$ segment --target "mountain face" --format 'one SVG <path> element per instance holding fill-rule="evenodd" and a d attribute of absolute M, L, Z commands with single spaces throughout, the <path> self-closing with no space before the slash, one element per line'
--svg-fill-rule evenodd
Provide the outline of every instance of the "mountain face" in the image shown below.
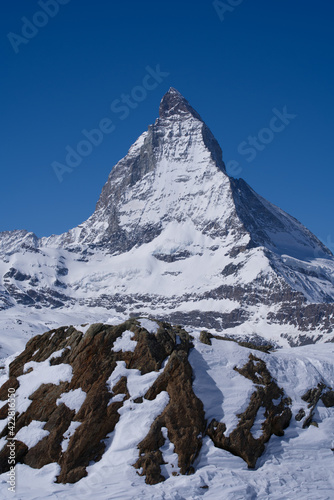
<path fill-rule="evenodd" d="M 56 312 L 83 311 L 97 312 L 97 319 L 106 314 L 133 316 L 152 314 L 158 318 L 193 327 L 204 327 L 248 338 L 268 339 L 277 344 L 296 344 L 332 340 L 334 325 L 334 256 L 318 239 L 296 220 L 255 193 L 245 181 L 227 176 L 219 144 L 199 115 L 178 91 L 171 88 L 161 100 L 158 120 L 134 142 L 127 154 L 112 170 L 91 217 L 77 227 L 61 235 L 38 239 L 34 234 L 22 231 L 0 233 L 0 250 L 2 258 L 0 265 L 0 307 L 6 322 L 14 315 L 24 321 L 30 310 L 30 317 L 55 317 Z"/>

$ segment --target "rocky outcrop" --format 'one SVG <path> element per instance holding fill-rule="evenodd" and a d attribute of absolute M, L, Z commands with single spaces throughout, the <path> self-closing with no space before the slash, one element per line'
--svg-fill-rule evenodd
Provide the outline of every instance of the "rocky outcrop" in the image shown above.
<path fill-rule="evenodd" d="M 225 436 L 226 426 L 223 422 L 219 422 L 213 418 L 208 427 L 207 433 L 211 438 L 216 446 L 232 453 L 244 459 L 250 468 L 254 468 L 258 459 L 263 453 L 265 448 L 265 444 L 273 434 L 280 436 L 284 436 L 284 430 L 289 424 L 292 415 L 290 407 L 291 401 L 288 397 L 285 397 L 283 389 L 279 388 L 267 369 L 265 362 L 250 353 L 248 362 L 241 368 L 233 368 L 245 377 L 251 380 L 255 384 L 256 388 L 250 399 L 250 402 L 246 410 L 241 414 L 237 415 L 239 419 L 237 427 L 227 436 Z M 264 419 L 261 426 L 262 432 L 261 437 L 255 438 L 252 433 L 252 429 L 261 408 L 264 415 Z"/>
<path fill-rule="evenodd" d="M 119 410 L 130 397 L 126 374 L 115 380 L 112 387 L 107 382 L 119 363 L 124 363 L 125 370 L 139 370 L 142 375 L 161 370 L 163 362 L 169 360 L 165 368 L 144 397 L 152 401 L 161 391 L 168 391 L 170 401 L 164 411 L 155 421 L 146 439 L 139 446 L 144 455 L 139 460 L 142 465 L 148 484 L 161 480 L 159 465 L 161 458 L 159 447 L 164 441 L 161 432 L 162 425 L 168 429 L 169 438 L 175 445 L 175 449 L 179 456 L 179 466 L 181 474 L 188 473 L 201 445 L 199 434 L 204 432 L 204 413 L 202 404 L 192 391 L 192 371 L 187 358 L 191 344 L 188 334 L 179 327 L 174 327 L 162 322 L 156 323 L 156 333 L 151 333 L 140 325 L 140 321 L 133 319 L 117 326 L 94 324 L 84 334 L 72 327 L 63 327 L 33 338 L 27 344 L 26 349 L 10 364 L 10 377 L 0 390 L 0 400 L 5 401 L 8 396 L 8 386 L 17 390 L 19 403 L 28 406 L 23 412 L 18 408 L 16 415 L 16 434 L 33 422 L 42 422 L 48 434 L 31 447 L 17 439 L 17 461 L 39 469 L 50 462 L 57 462 L 60 466 L 60 473 L 57 478 L 57 482 L 76 482 L 87 474 L 86 468 L 90 462 L 100 460 L 105 450 L 105 439 L 114 429 L 120 417 Z M 43 373 L 38 388 L 26 394 L 20 392 L 30 374 L 38 372 L 42 366 L 49 372 L 58 365 L 61 369 L 59 379 L 53 383 L 43 383 Z M 134 349 L 128 350 L 126 343 L 121 350 L 113 347 L 126 333 L 136 345 Z M 0 451 L 0 468 L 3 473 L 8 469 L 8 446 Z M 66 404 L 66 396 L 73 397 L 74 393 L 82 396 L 82 402 L 76 409 L 70 402 Z M 6 418 L 8 409 L 7 404 L 1 408 L 0 418 Z M 61 376 L 61 371 L 71 371 L 71 377 Z M 6 437 L 9 427 L 5 427 L 0 437 Z M 140 397 L 133 402 L 140 404 L 144 399 Z"/>
<path fill-rule="evenodd" d="M 206 422 L 204 405 L 192 386 L 195 372 L 198 387 L 202 384 L 195 366 L 189 363 L 189 353 L 194 347 L 192 337 L 180 326 L 145 318 L 132 318 L 119 325 L 94 324 L 82 331 L 72 326 L 59 328 L 35 337 L 28 342 L 24 351 L 12 361 L 8 380 L 0 389 L 0 400 L 6 403 L 9 389 L 16 392 L 16 461 L 37 469 L 51 463 L 59 463 L 58 483 L 75 483 L 87 475 L 87 466 L 106 458 L 112 449 L 113 441 L 121 442 L 121 450 L 127 433 L 131 434 L 131 464 L 147 483 L 152 485 L 163 481 L 171 475 L 193 474 L 195 461 L 201 451 L 203 437 L 210 438 L 214 445 L 242 458 L 253 469 L 265 449 L 265 445 L 272 435 L 282 436 L 291 419 L 291 400 L 277 384 L 263 360 L 275 354 L 258 354 L 262 359 L 244 350 L 250 348 L 268 351 L 270 346 L 258 346 L 234 340 L 241 347 L 235 346 L 243 360 L 245 351 L 249 353 L 248 362 L 234 370 L 252 382 L 254 389 L 242 410 L 235 406 L 238 423 L 227 436 L 226 426 L 218 411 Z M 309 389 L 302 398 L 308 404 L 309 416 L 302 408 L 295 417 L 298 421 L 305 419 L 301 427 L 318 425 L 314 418 L 316 406 L 320 399 L 326 407 L 334 407 L 334 390 L 321 381 L 317 387 Z M 216 336 L 204 330 L 199 335 L 200 344 L 209 357 L 227 343 L 231 345 L 232 339 Z M 8 448 L 5 444 L 0 451 L 0 473 L 8 471 Z M 9 408 L 8 403 L 0 407 L 0 420 L 6 421 Z M 0 435 L 0 439 L 8 437 L 10 428 L 6 424 Z M 176 461 L 168 461 L 170 448 Z M 231 404 L 223 395 L 222 406 Z M 222 363 L 221 370 L 233 370 Z M 205 388 L 211 394 L 210 382 Z M 205 385 L 211 378 L 204 378 Z"/>
<path fill-rule="evenodd" d="M 243 347 L 256 350 L 263 352 L 269 353 L 274 347 L 273 345 L 263 343 L 261 338 L 258 339 L 256 336 L 253 336 L 253 342 L 243 341 L 236 338 L 226 337 L 212 334 L 205 330 L 201 330 L 199 340 L 203 343 L 208 345 L 212 345 L 211 339 L 213 338 L 217 340 L 220 340 L 234 342 Z"/>
<path fill-rule="evenodd" d="M 326 407 L 334 407 L 334 392 L 332 388 L 321 382 L 322 383 L 318 383 L 317 387 L 309 389 L 302 397 L 302 400 L 308 403 L 308 407 L 309 411 L 307 417 L 305 411 L 302 407 L 295 417 L 297 421 L 301 421 L 306 415 L 306 417 L 303 423 L 303 428 L 306 428 L 312 425 L 318 426 L 318 423 L 314 419 L 316 407 L 320 399 Z"/>
<path fill-rule="evenodd" d="M 160 369 L 162 362 L 175 348 L 175 336 L 171 328 L 167 329 L 161 324 L 159 332 L 156 336 L 148 332 L 134 319 L 117 326 L 111 326 L 100 324 L 92 325 L 84 335 L 72 327 L 63 327 L 36 337 L 29 341 L 24 352 L 13 361 L 10 367 L 10 387 L 20 387 L 20 382 L 32 370 L 37 370 L 38 364 L 48 361 L 50 367 L 62 364 L 72 367 L 72 380 L 54 384 L 43 384 L 29 396 L 30 404 L 28 409 L 22 413 L 17 414 L 16 433 L 35 420 L 45 422 L 44 429 L 50 433 L 30 449 L 25 446 L 18 460 L 33 467 L 41 467 L 47 463 L 58 462 L 61 467 L 61 471 L 58 477 L 58 482 L 75 482 L 86 474 L 86 467 L 90 461 L 100 460 L 105 447 L 103 440 L 114 428 L 119 418 L 118 410 L 124 402 L 113 402 L 109 404 L 111 398 L 118 394 L 125 394 L 123 401 L 129 397 L 125 376 L 112 388 L 108 389 L 106 382 L 115 368 L 118 361 L 124 361 L 127 368 L 137 368 L 143 373 Z M 85 394 L 85 399 L 77 413 L 64 404 L 56 404 L 62 394 L 68 394 L 79 389 Z M 134 352 L 112 351 L 113 344 L 127 330 L 133 332 L 133 339 L 138 342 Z M 69 441 L 66 452 L 62 450 L 63 435 L 73 421 L 81 424 Z M 7 450 L 3 449 L 0 454 L 1 469 L 6 471 L 7 457 Z M 7 396 L 7 385 L 1 388 L 0 397 L 4 400 Z M 24 366 L 32 361 L 33 365 L 26 372 Z M 6 427 L 0 436 L 8 435 Z M 8 411 L 5 405 L 1 413 Z"/>
<path fill-rule="evenodd" d="M 135 464 L 136 469 L 142 468 L 141 475 L 145 475 L 147 484 L 153 484 L 165 480 L 160 471 L 160 466 L 164 463 L 160 449 L 165 442 L 161 429 L 167 427 L 169 440 L 174 443 L 175 451 L 178 455 L 178 463 L 181 474 L 191 474 L 194 470 L 192 465 L 200 450 L 205 427 L 203 404 L 195 395 L 192 388 L 192 370 L 187 358 L 187 351 L 182 347 L 173 352 L 164 371 L 145 395 L 147 399 L 152 400 L 162 391 L 167 391 L 170 399 L 169 403 L 163 412 L 153 423 L 147 436 L 139 444 L 139 458 Z"/>

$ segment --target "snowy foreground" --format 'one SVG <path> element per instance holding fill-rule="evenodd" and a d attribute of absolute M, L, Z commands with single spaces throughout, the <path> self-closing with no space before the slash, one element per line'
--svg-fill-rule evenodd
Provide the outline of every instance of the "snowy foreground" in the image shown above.
<path fill-rule="evenodd" d="M 203 438 L 203 445 L 195 464 L 195 474 L 187 476 L 172 476 L 172 471 L 177 472 L 177 458 L 172 445 L 167 438 L 162 450 L 165 462 L 162 472 L 167 481 L 153 486 L 146 485 L 132 465 L 138 458 L 137 444 L 144 438 L 153 420 L 166 405 L 162 392 L 154 401 L 146 401 L 140 405 L 134 405 L 131 397 L 121 409 L 121 416 L 114 432 L 110 435 L 106 451 L 100 461 L 88 466 L 88 476 L 75 484 L 58 484 L 53 482 L 59 471 L 58 464 L 50 464 L 38 470 L 19 463 L 16 468 L 16 493 L 7 490 L 7 473 L 0 476 L 1 498 L 29 500 L 46 499 L 151 499 L 179 500 L 186 499 L 292 499 L 317 500 L 334 499 L 334 431 L 334 408 L 326 408 L 320 400 L 313 419 L 318 425 L 302 429 L 302 422 L 297 422 L 294 417 L 302 407 L 308 413 L 307 404 L 300 397 L 320 382 L 334 388 L 334 345 L 330 343 L 280 349 L 269 354 L 244 348 L 233 342 L 212 339 L 212 346 L 199 342 L 199 331 L 192 331 L 195 346 L 189 357 L 194 373 L 194 389 L 197 396 L 203 401 L 207 420 L 215 418 L 226 424 L 228 435 L 235 427 L 238 420 L 236 415 L 246 408 L 255 385 L 234 370 L 234 366 L 242 367 L 247 361 L 250 352 L 264 360 L 271 374 L 292 400 L 292 420 L 283 437 L 272 436 L 255 470 L 249 470 L 242 459 L 215 447 L 209 437 Z M 145 377 L 134 374 L 128 388 L 134 394 L 139 393 Z M 131 337 L 127 334 L 117 343 L 117 349 L 132 350 Z M 261 431 L 261 417 L 260 411 L 252 429 L 255 438 Z M 31 428 L 31 438 L 42 439 L 41 428 Z M 3 373 L 0 384 L 4 383 L 8 375 Z M 12 356 L 5 362 L 8 368 Z M 65 404 L 79 404 L 74 400 Z"/>

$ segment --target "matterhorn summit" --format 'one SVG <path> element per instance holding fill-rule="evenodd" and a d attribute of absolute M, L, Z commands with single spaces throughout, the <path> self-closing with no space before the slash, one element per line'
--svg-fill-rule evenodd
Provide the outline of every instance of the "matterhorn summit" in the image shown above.
<path fill-rule="evenodd" d="M 282 345 L 328 341 L 334 339 L 334 258 L 330 251 L 298 221 L 254 192 L 245 181 L 229 177 L 226 171 L 220 146 L 200 116 L 176 89 L 170 88 L 160 102 L 159 117 L 130 148 L 128 154 L 113 167 L 91 217 L 77 227 L 61 235 L 38 239 L 33 233 L 18 231 L 0 233 L 1 265 L 0 303 L 6 328 L 13 329 L 12 318 L 23 322 L 27 336 L 37 327 L 45 332 L 45 323 L 55 328 L 60 320 L 78 313 L 83 322 L 102 315 L 104 320 L 115 314 L 135 317 L 147 315 L 189 327 L 203 327 L 234 336 Z"/>

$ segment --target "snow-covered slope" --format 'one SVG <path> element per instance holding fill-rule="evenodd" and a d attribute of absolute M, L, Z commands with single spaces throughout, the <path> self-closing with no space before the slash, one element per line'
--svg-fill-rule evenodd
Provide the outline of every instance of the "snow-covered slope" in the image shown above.
<path fill-rule="evenodd" d="M 243 180 L 229 178 L 225 170 L 220 147 L 207 126 L 179 92 L 171 88 L 161 101 L 159 118 L 137 140 L 126 155 L 112 170 L 92 216 L 77 227 L 62 235 L 39 239 L 31 233 L 20 231 L 0 233 L 0 303 L 4 330 L 8 329 L 12 316 L 23 317 L 39 310 L 41 323 L 61 314 L 89 307 L 90 312 L 96 311 L 96 321 L 104 308 L 103 317 L 116 313 L 126 315 L 150 314 L 189 326 L 201 326 L 238 335 L 264 337 L 280 344 L 332 340 L 334 324 L 334 257 L 324 245 L 295 219 L 257 195 Z"/>

